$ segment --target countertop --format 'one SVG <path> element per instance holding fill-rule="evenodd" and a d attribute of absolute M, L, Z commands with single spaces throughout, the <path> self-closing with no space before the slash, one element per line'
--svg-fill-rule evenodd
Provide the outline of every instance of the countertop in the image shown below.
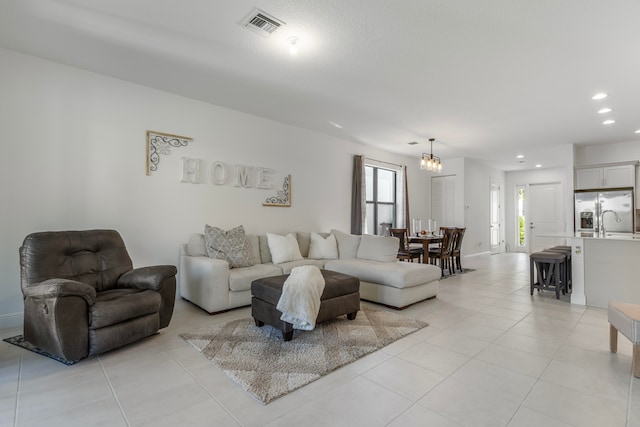
<path fill-rule="evenodd" d="M 562 232 L 558 233 L 550 233 L 540 234 L 540 237 L 554 237 L 571 238 L 594 239 L 618 240 L 627 241 L 640 241 L 640 233 L 610 233 L 608 232 L 603 235 L 599 233 L 595 232 L 577 232 L 573 233 Z"/>

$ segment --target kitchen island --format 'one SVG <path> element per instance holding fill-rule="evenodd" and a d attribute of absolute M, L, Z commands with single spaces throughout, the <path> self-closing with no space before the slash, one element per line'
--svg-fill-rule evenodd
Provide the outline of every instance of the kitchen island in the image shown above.
<path fill-rule="evenodd" d="M 608 233 L 604 235 L 596 233 L 570 233 L 562 235 L 555 234 L 546 237 L 565 237 L 568 245 L 572 247 L 572 285 L 571 303 L 606 308 L 610 300 L 615 300 L 631 303 L 640 304 L 640 234 L 624 233 Z"/>

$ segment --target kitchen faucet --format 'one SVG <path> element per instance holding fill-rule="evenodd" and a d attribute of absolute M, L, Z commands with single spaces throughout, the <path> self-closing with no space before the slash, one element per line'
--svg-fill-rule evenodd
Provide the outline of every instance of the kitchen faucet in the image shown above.
<path fill-rule="evenodd" d="M 600 227 L 603 238 L 605 235 L 604 216 L 604 215 L 609 212 L 614 214 L 616 222 L 620 223 L 622 221 L 619 216 L 618 213 L 612 210 L 605 210 L 601 213 L 600 218 Z"/>

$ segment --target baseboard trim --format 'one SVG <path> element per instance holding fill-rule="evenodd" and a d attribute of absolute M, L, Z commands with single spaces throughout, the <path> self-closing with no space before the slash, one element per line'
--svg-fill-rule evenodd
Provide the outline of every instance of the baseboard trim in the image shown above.
<path fill-rule="evenodd" d="M 23 313 L 15 313 L 11 314 L 0 315 L 0 329 L 4 329 L 11 328 L 20 327 L 23 325 L 23 321 L 24 317 Z"/>
<path fill-rule="evenodd" d="M 463 258 L 467 258 L 472 257 L 483 255 L 490 255 L 490 251 L 483 251 L 485 252 L 481 252 L 472 254 L 464 255 Z"/>

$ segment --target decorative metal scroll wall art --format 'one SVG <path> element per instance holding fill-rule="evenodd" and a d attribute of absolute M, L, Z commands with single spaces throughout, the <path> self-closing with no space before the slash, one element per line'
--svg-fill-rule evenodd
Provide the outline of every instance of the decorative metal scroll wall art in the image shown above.
<path fill-rule="evenodd" d="M 146 170 L 146 175 L 150 175 L 154 171 L 158 170 L 158 165 L 160 161 L 160 155 L 171 155 L 171 147 L 185 147 L 190 142 L 194 140 L 192 138 L 170 134 L 152 131 L 147 131 L 147 147 Z"/>
<path fill-rule="evenodd" d="M 289 207 L 291 206 L 291 175 L 289 175 L 284 178 L 283 186 L 282 190 L 277 190 L 277 196 L 267 198 L 263 204 L 263 206 Z"/>

